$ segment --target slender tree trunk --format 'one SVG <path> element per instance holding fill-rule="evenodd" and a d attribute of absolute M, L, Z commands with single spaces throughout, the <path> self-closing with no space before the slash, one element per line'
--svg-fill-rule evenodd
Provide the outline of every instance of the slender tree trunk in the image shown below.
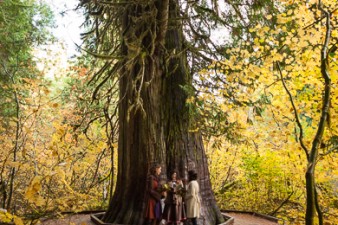
<path fill-rule="evenodd" d="M 314 170 L 315 166 L 314 165 L 310 165 L 307 170 L 306 175 L 306 194 L 307 198 L 306 205 L 306 225 L 314 225 L 314 220 L 316 212 L 315 209 L 315 187 Z"/>
<path fill-rule="evenodd" d="M 18 92 L 14 91 L 14 98 L 16 106 L 16 112 L 15 116 L 16 122 L 16 127 L 15 140 L 13 151 L 13 162 L 16 162 L 17 160 L 17 156 L 19 137 L 20 122 L 19 115 L 20 107 L 17 93 Z M 10 210 L 12 200 L 14 189 L 14 184 L 15 172 L 15 167 L 12 167 L 11 170 L 9 184 L 9 189 L 7 202 L 6 207 L 7 210 Z M 14 81 L 13 76 L 11 79 L 13 83 L 14 84 L 15 84 Z"/>
<path fill-rule="evenodd" d="M 202 216 L 203 224 L 219 224 L 223 219 L 215 201 L 211 186 L 206 156 L 204 150 L 202 139 L 199 133 L 189 132 L 189 113 L 185 103 L 187 96 L 182 87 L 191 84 L 191 77 L 189 73 L 186 53 L 177 54 L 183 50 L 183 32 L 179 21 L 174 19 L 178 17 L 177 1 L 172 0 L 155 2 L 156 10 L 151 3 L 143 5 L 134 5 L 127 9 L 124 17 L 123 38 L 125 42 L 122 48 L 122 54 L 128 56 L 121 71 L 120 88 L 119 123 L 118 170 L 116 189 L 104 219 L 106 222 L 124 224 L 142 224 L 144 219 L 146 191 L 146 179 L 149 168 L 154 162 L 160 163 L 163 167 L 161 179 L 166 179 L 168 173 L 173 169 L 178 169 L 182 177 L 187 178 L 187 170 L 192 169 L 198 170 L 202 201 Z M 135 60 L 132 50 L 141 55 Z M 135 48 L 135 44 L 131 49 L 131 43 L 141 43 Z"/>
<path fill-rule="evenodd" d="M 308 167 L 306 173 L 306 192 L 307 196 L 306 213 L 306 225 L 315 225 L 316 209 L 317 211 L 320 225 L 322 225 L 323 221 L 322 214 L 320 210 L 316 192 L 315 179 L 315 167 L 317 162 L 318 152 L 326 126 L 328 122 L 328 117 L 330 104 L 331 86 L 331 80 L 328 67 L 329 61 L 329 45 L 331 37 L 330 12 L 325 11 L 322 7 L 320 0 L 319 3 L 319 8 L 323 13 L 326 17 L 326 27 L 325 40 L 321 52 L 321 73 L 324 79 L 325 83 L 324 93 L 322 101 L 323 106 L 322 107 L 321 115 L 316 134 L 312 144 L 310 155 L 308 162 Z"/>

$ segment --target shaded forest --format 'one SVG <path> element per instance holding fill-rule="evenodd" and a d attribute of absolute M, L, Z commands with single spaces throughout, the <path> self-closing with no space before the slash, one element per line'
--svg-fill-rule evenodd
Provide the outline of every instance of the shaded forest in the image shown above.
<path fill-rule="evenodd" d="M 286 224 L 333 225 L 338 223 L 338 116 L 338 54 L 338 3 L 334 0 L 285 1 L 236 1 L 182 1 L 178 0 L 148 1 L 78 1 L 77 7 L 56 13 L 47 2 L 29 0 L 2 0 L 0 6 L 0 222 L 13 222 L 17 224 L 37 224 L 43 218 L 57 217 L 66 212 L 78 212 L 90 210 L 106 211 L 105 221 L 113 223 L 141 224 L 143 220 L 145 182 L 148 170 L 154 162 L 162 164 L 162 182 L 166 180 L 174 168 L 186 179 L 188 168 L 199 171 L 203 203 L 203 215 L 209 225 L 220 223 L 220 210 L 234 210 L 253 211 L 277 217 Z M 83 15 L 81 42 L 74 57 L 67 57 L 65 43 L 53 35 L 57 16 L 67 17 L 68 10 L 75 10 Z"/>

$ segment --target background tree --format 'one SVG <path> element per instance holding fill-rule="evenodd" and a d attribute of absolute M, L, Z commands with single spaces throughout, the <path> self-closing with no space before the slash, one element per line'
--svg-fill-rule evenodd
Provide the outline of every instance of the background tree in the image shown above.
<path fill-rule="evenodd" d="M 14 192 L 14 183 L 16 171 L 15 166 L 10 166 L 9 171 L 5 162 L 10 161 L 14 163 L 17 161 L 17 155 L 24 145 L 25 141 L 24 137 L 23 128 L 24 119 L 21 114 L 22 108 L 25 104 L 23 98 L 27 96 L 27 91 L 19 85 L 25 85 L 27 79 L 34 78 L 37 74 L 34 61 L 32 59 L 32 47 L 48 39 L 48 34 L 46 27 L 51 24 L 51 14 L 46 5 L 28 1 L 2 1 L 0 4 L 1 9 L 0 16 L 0 24 L 1 28 L 0 37 L 1 41 L 0 60 L 1 65 L 0 76 L 0 92 L 3 97 L 0 101 L 1 107 L 0 117 L 2 117 L 1 126 L 5 127 L 4 135 L 11 136 L 12 143 L 7 146 L 7 151 L 2 158 L 3 167 L 0 176 L 1 190 L 3 194 L 2 203 L 2 207 L 10 210 Z"/>
<path fill-rule="evenodd" d="M 78 60 L 81 66 L 69 63 L 72 67 L 64 68 L 65 56 L 62 42 L 57 46 L 49 31 L 53 26 L 53 21 L 52 13 L 46 4 L 29 1 L 0 1 L 0 92 L 1 96 L 0 103 L 0 206 L 1 210 L 0 221 L 4 223 L 3 216 L 7 216 L 4 209 L 32 223 L 43 217 L 55 216 L 57 212 L 66 211 L 76 211 L 103 207 L 107 202 L 109 194 L 109 182 L 114 176 L 111 164 L 113 160 L 106 142 L 107 138 L 111 146 L 117 145 L 106 136 L 100 120 L 91 123 L 92 118 L 98 117 L 97 109 L 89 104 L 90 94 L 86 95 L 89 89 L 85 84 L 87 82 L 85 74 L 88 69 L 85 62 Z M 104 118 L 104 112 L 100 112 L 99 120 Z M 19 217 L 6 217 L 17 221 Z"/>

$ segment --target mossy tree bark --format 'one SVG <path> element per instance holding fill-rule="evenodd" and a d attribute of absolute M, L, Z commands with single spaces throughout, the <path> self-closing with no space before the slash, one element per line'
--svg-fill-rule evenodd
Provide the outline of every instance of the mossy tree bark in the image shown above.
<path fill-rule="evenodd" d="M 179 17 L 178 2 L 174 0 L 160 0 L 158 1 L 133 1 L 126 8 L 122 22 L 122 35 L 123 43 L 121 49 L 122 56 L 128 56 L 121 62 L 120 79 L 119 128 L 120 126 L 118 153 L 118 173 L 116 189 L 104 218 L 104 222 L 123 224 L 143 224 L 144 216 L 146 192 L 146 179 L 148 170 L 152 163 L 156 162 L 161 164 L 163 174 L 161 178 L 166 178 L 167 173 L 173 169 L 177 169 L 182 177 L 187 178 L 187 170 L 194 169 L 198 172 L 202 201 L 202 219 L 205 224 L 219 224 L 223 219 L 216 203 L 211 187 L 207 161 L 201 135 L 197 132 L 189 132 L 189 125 L 190 121 L 189 110 L 186 104 L 187 95 L 183 87 L 191 85 L 192 76 L 189 72 L 187 57 L 184 48 L 184 39 L 182 27 Z"/>

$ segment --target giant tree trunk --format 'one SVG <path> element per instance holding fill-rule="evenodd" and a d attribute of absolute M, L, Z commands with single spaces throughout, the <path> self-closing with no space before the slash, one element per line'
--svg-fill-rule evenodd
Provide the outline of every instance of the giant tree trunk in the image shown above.
<path fill-rule="evenodd" d="M 187 96 L 182 87 L 191 84 L 191 75 L 188 68 L 187 57 L 183 50 L 183 32 L 178 16 L 177 4 L 176 0 L 157 0 L 154 5 L 151 1 L 138 1 L 143 3 L 135 3 L 128 6 L 123 19 L 123 27 L 122 32 L 124 43 L 122 47 L 122 55 L 127 56 L 126 60 L 122 62 L 120 85 L 120 96 L 119 115 L 120 125 L 118 155 L 118 175 L 115 191 L 104 219 L 106 222 L 124 224 L 143 224 L 144 216 L 146 192 L 146 179 L 149 168 L 154 162 L 160 163 L 162 167 L 162 179 L 166 179 L 168 172 L 175 168 L 183 178 L 187 178 L 187 170 L 194 169 L 198 171 L 202 200 L 202 216 L 203 224 L 218 224 L 223 220 L 212 193 L 207 161 L 201 136 L 198 132 L 189 132 L 189 112 L 185 103 Z"/>

